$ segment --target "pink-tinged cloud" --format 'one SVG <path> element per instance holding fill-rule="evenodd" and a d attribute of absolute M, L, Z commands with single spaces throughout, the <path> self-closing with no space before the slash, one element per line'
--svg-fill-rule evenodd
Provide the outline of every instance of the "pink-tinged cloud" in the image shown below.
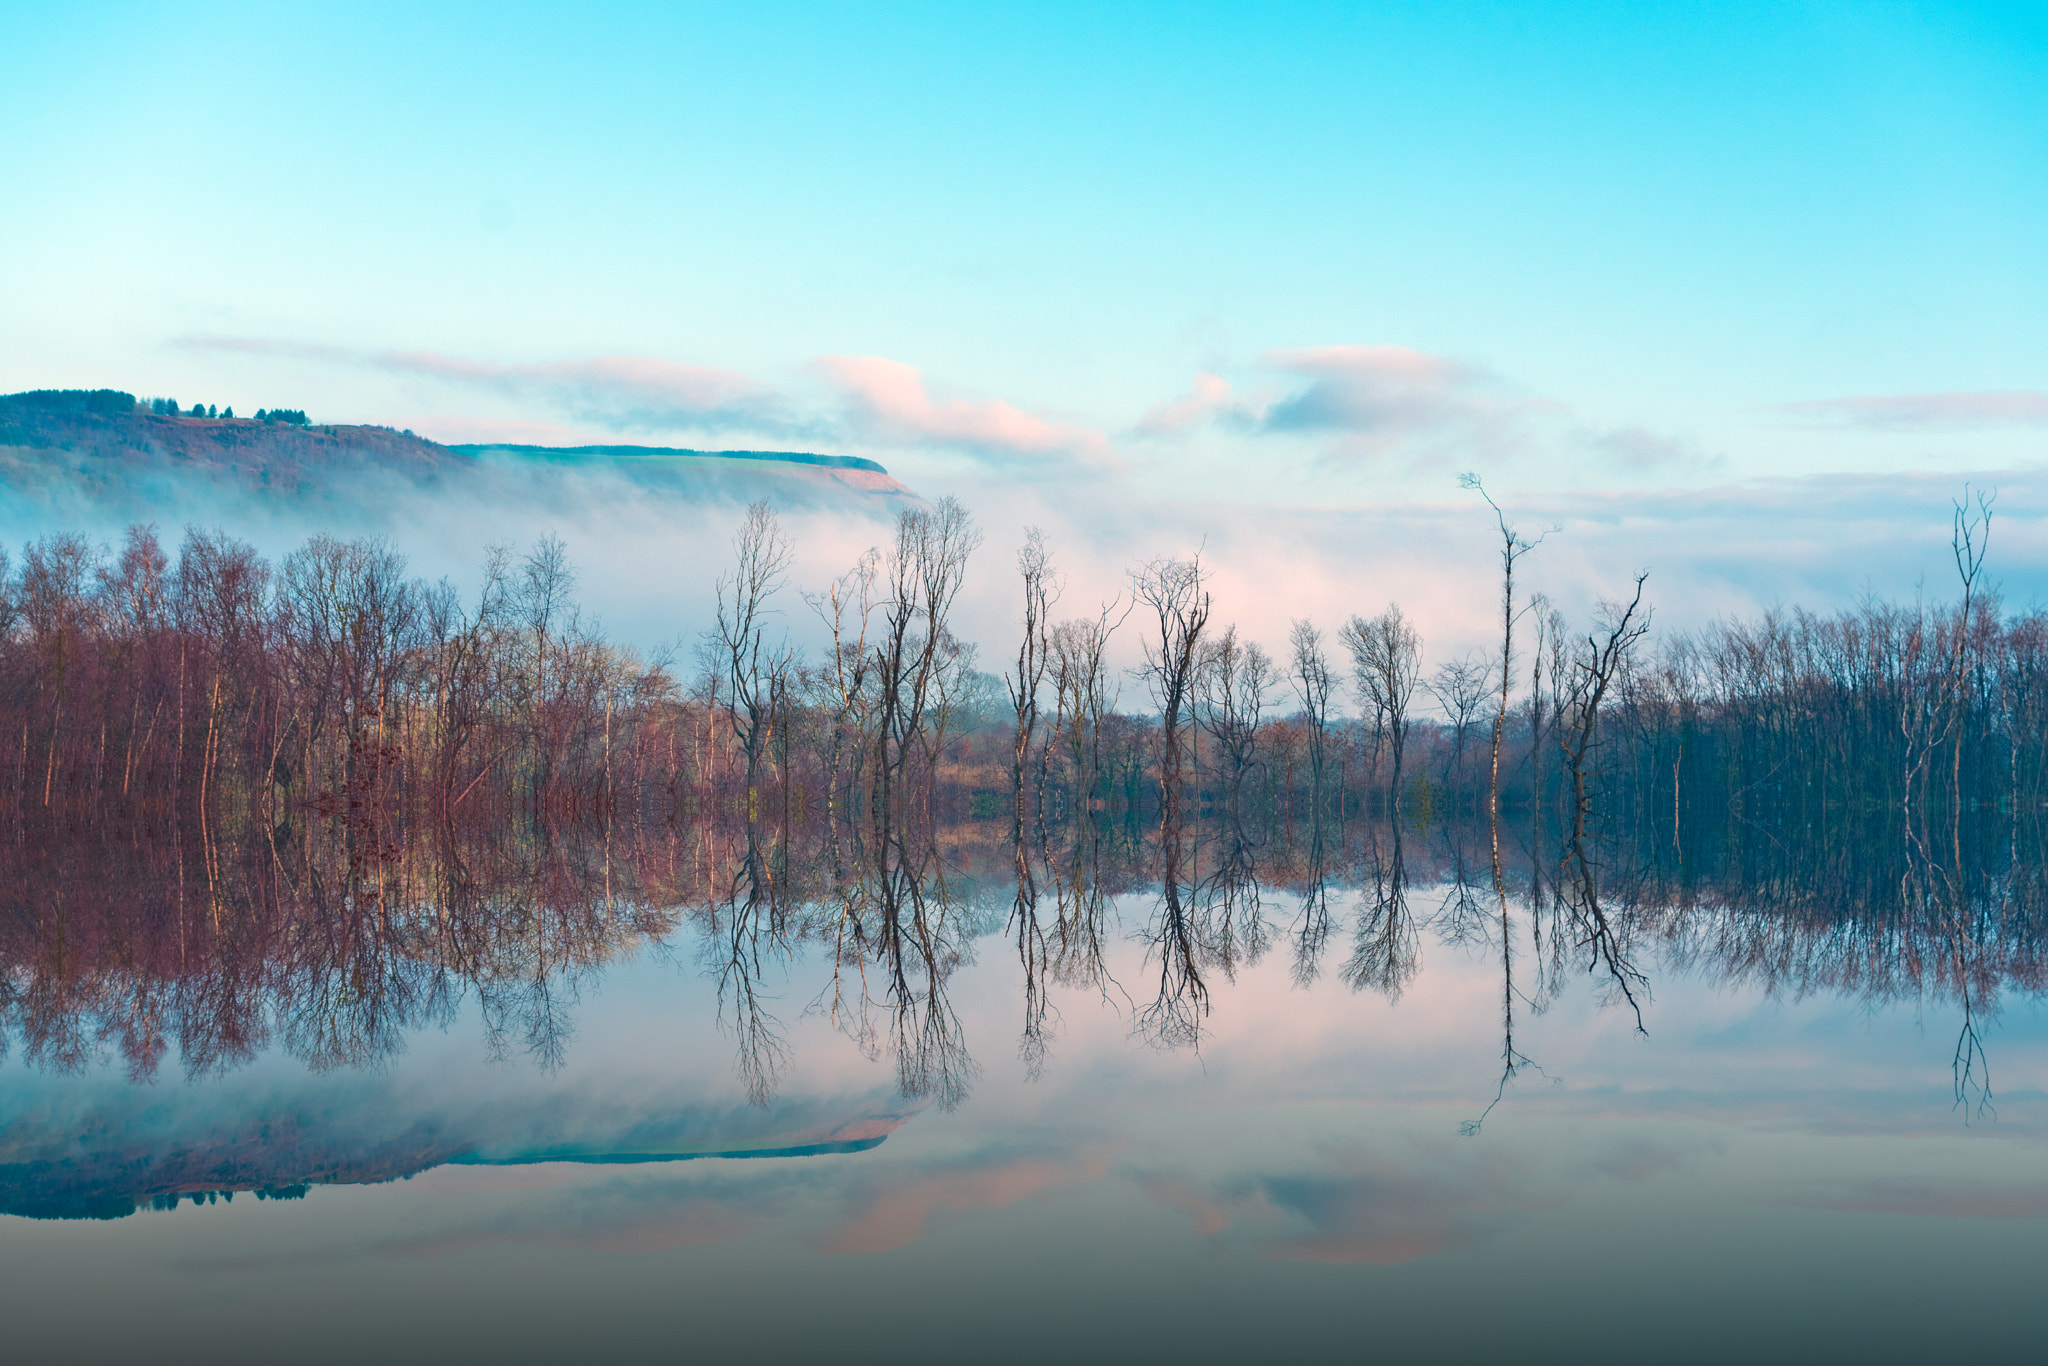
<path fill-rule="evenodd" d="M 424 351 L 369 351 L 261 338 L 193 337 L 178 343 L 187 349 L 258 355 L 364 367 L 502 395 L 514 401 L 547 405 L 587 424 L 613 432 L 708 431 L 742 430 L 770 434 L 796 434 L 809 430 L 781 395 L 735 371 L 641 356 L 610 356 L 572 361 L 506 364 Z"/>
<path fill-rule="evenodd" d="M 1121 1143 L 1101 1144 L 1070 1160 L 1028 1156 L 978 1168 L 939 1172 L 880 1193 L 857 1218 L 824 1244 L 825 1252 L 860 1253 L 885 1251 L 913 1243 L 922 1236 L 929 1216 L 938 1209 L 997 1211 L 1045 1190 L 1099 1178 L 1106 1171 L 1111 1156 Z"/>
<path fill-rule="evenodd" d="M 1232 389 L 1227 381 L 1212 373 L 1202 372 L 1197 375 L 1188 393 L 1179 398 L 1153 407 L 1137 423 L 1136 430 L 1143 435 L 1174 435 L 1231 409 Z"/>
<path fill-rule="evenodd" d="M 1784 411 L 1860 429 L 1897 432 L 1974 430 L 2019 427 L 2048 426 L 2048 390 L 1988 392 L 1949 392 L 1899 395 L 1861 396 L 1784 404 Z"/>
<path fill-rule="evenodd" d="M 383 352 L 371 359 L 378 368 L 494 391 L 513 399 L 541 401 L 569 413 L 572 417 L 612 431 L 733 430 L 783 432 L 796 426 L 783 398 L 735 371 L 640 356 L 616 356 L 522 365 L 502 365 L 425 352 Z"/>
<path fill-rule="evenodd" d="M 1100 461 L 1109 455 L 1109 441 L 1099 431 L 1036 416 L 999 399 L 933 399 L 919 369 L 882 357 L 841 355 L 820 358 L 816 365 L 840 391 L 846 420 L 857 433 L 871 440 L 903 442 L 962 450 L 987 455 L 1084 456 Z"/>

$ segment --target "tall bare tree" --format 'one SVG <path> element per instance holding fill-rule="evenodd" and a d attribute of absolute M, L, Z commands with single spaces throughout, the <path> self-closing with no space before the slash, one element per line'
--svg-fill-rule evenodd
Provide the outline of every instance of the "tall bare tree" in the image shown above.
<path fill-rule="evenodd" d="M 1595 632 L 1585 638 L 1572 660 L 1572 679 L 1560 703 L 1560 721 L 1564 731 L 1562 743 L 1573 786 L 1573 841 L 1583 840 L 1590 808 L 1588 755 L 1596 745 L 1601 706 L 1624 669 L 1630 666 L 1634 649 L 1650 629 L 1649 612 L 1642 601 L 1646 572 L 1636 576 L 1633 596 L 1627 603 L 1603 602 Z"/>
<path fill-rule="evenodd" d="M 858 784 L 875 744 L 875 657 L 870 653 L 868 636 L 875 609 L 882 558 L 880 549 L 869 548 L 850 570 L 831 583 L 823 594 L 806 596 L 809 603 L 830 631 L 832 639 L 831 668 L 816 675 L 832 710 L 828 790 L 836 792 L 851 749 L 850 784 Z"/>
<path fill-rule="evenodd" d="M 1257 761 L 1260 727 L 1276 670 L 1270 658 L 1257 642 L 1240 641 L 1234 624 L 1203 648 L 1196 719 L 1214 741 L 1234 808 L 1241 798 L 1244 782 Z"/>
<path fill-rule="evenodd" d="M 770 600 L 783 583 L 794 551 L 772 507 L 764 500 L 749 505 L 733 540 L 734 566 L 716 581 L 716 619 L 710 637 L 728 684 L 731 728 L 746 760 L 746 783 L 750 793 L 755 788 L 760 762 L 774 733 L 794 652 L 786 643 L 770 646 L 765 636 L 772 611 Z"/>
<path fill-rule="evenodd" d="M 1107 603 L 1095 617 L 1070 619 L 1053 628 L 1050 644 L 1056 699 L 1055 731 L 1064 730 L 1071 764 L 1075 796 L 1084 808 L 1096 795 L 1101 769 L 1102 722 L 1115 702 L 1106 661 L 1107 642 L 1134 605 L 1119 598 Z"/>
<path fill-rule="evenodd" d="M 930 710 L 949 660 L 949 615 L 964 578 L 967 560 L 982 538 L 966 508 L 949 495 L 930 506 L 905 507 L 899 515 L 895 542 L 886 562 L 887 595 L 881 604 L 884 619 L 881 638 L 874 646 L 879 709 L 877 769 L 882 803 L 891 801 L 912 753 L 928 750 Z"/>
<path fill-rule="evenodd" d="M 1462 771 L 1462 757 L 1473 721 L 1491 690 L 1491 663 L 1484 658 L 1470 656 L 1440 663 L 1425 686 L 1442 709 L 1451 729 L 1453 749 L 1446 767 L 1446 779 L 1453 781 Z"/>
<path fill-rule="evenodd" d="M 1049 666 L 1050 607 L 1059 597 L 1059 588 L 1051 573 L 1049 557 L 1042 532 L 1035 526 L 1027 528 L 1025 540 L 1017 555 L 1017 566 L 1022 584 L 1024 613 L 1015 669 L 1004 676 L 1017 722 L 1013 742 L 1012 780 L 1015 823 L 1020 830 L 1025 812 L 1024 779 L 1039 719 L 1040 694 Z"/>
<path fill-rule="evenodd" d="M 1205 572 L 1198 555 L 1188 559 L 1160 558 L 1132 573 L 1134 598 L 1153 612 L 1157 634 L 1146 639 L 1142 672 L 1161 711 L 1160 752 L 1160 790 L 1165 811 L 1177 814 L 1181 789 L 1185 725 L 1197 681 L 1200 644 L 1211 610 L 1211 599 L 1204 582 Z"/>
<path fill-rule="evenodd" d="M 1398 809 L 1400 780 L 1406 739 L 1411 720 L 1410 707 L 1421 669 L 1421 641 L 1396 604 L 1390 604 L 1387 611 L 1370 620 L 1354 615 L 1340 631 L 1340 638 L 1353 658 L 1354 683 L 1362 704 L 1373 714 L 1376 726 L 1387 736 L 1392 757 L 1392 774 L 1389 787 L 1390 807 Z"/>
<path fill-rule="evenodd" d="M 1514 628 L 1518 615 L 1536 606 L 1534 597 L 1520 608 L 1516 607 L 1514 579 L 1519 560 L 1560 528 L 1554 526 L 1533 540 L 1526 539 L 1506 521 L 1504 512 L 1486 490 L 1478 474 L 1466 473 L 1460 477 L 1461 486 L 1478 492 L 1495 514 L 1501 541 L 1501 613 L 1502 631 L 1501 650 L 1495 669 L 1499 687 L 1499 696 L 1492 727 L 1488 806 L 1490 814 L 1497 815 L 1499 807 L 1501 750 L 1512 685 L 1514 662 Z"/>
<path fill-rule="evenodd" d="M 1309 620 L 1297 620 L 1292 623 L 1290 638 L 1291 663 L 1290 679 L 1307 726 L 1314 809 L 1320 813 L 1326 757 L 1326 739 L 1334 681 L 1321 633 Z"/>

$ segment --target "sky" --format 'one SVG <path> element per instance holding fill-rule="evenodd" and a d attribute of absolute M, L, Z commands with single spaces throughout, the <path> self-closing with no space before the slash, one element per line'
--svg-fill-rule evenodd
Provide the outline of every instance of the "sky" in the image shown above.
<path fill-rule="evenodd" d="M 1968 480 L 2006 489 L 2006 575 L 2026 596 L 2048 592 L 2048 489 L 2031 491 L 2048 432 L 2048 7 L 1982 5 L 1632 5 L 834 6 L 27 5 L 0 11 L 0 388 L 97 387 L 406 428 L 445 440 L 599 441 L 842 452 L 876 457 L 920 493 L 962 491 L 1008 549 L 1025 514 L 1071 529 L 1077 562 L 1112 559 L 1136 526 L 1148 548 L 1230 542 L 1250 518 L 1270 559 L 1304 516 L 1338 542 L 1350 512 L 1381 528 L 1377 563 L 1428 563 L 1444 510 L 1474 511 L 1454 476 L 1474 469 L 1507 506 L 1584 534 L 1582 599 L 1658 557 L 1698 605 L 1913 585 L 1942 572 L 1949 499 Z M 1789 529 L 1790 555 L 1715 570 L 1727 518 Z M 1843 493 L 1888 509 L 1829 553 L 1827 506 Z M 1309 602 L 1359 565 L 1302 566 L 1289 591 Z"/>

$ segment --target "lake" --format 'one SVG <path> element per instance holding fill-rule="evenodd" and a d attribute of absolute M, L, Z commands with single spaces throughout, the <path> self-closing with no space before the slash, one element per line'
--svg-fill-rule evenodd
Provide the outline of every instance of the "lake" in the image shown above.
<path fill-rule="evenodd" d="M 1014 835 L 1007 819 L 939 826 L 922 839 L 767 841 L 734 824 L 496 832 L 485 842 L 370 836 L 342 821 L 235 849 L 55 837 L 13 851 L 6 1084 L 0 1106 L 0 1229 L 14 1338 L 30 1356 L 552 1359 L 1240 1359 L 1364 1354 L 1395 1360 L 1559 1359 L 1627 1349 L 1671 1360 L 1918 1359 L 2017 1349 L 2036 1322 L 2034 1272 L 2048 1246 L 2039 859 L 1998 817 L 1939 831 L 1884 819 L 1667 853 L 1600 846 L 1581 868 L 1530 819 L 1505 822 L 1498 882 L 1486 823 L 1096 826 Z"/>

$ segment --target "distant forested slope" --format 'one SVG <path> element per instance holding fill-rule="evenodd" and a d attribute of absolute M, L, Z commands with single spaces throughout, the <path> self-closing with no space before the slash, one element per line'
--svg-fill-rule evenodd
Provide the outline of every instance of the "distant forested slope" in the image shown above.
<path fill-rule="evenodd" d="M 361 510 L 377 501 L 425 494 L 503 504 L 573 499 L 592 481 L 621 481 L 638 496 L 747 501 L 764 496 L 795 502 L 907 495 L 881 465 L 867 459 L 793 452 L 708 452 L 637 446 L 542 447 L 505 445 L 449 446 L 381 426 L 310 423 L 300 409 L 267 410 L 265 420 L 179 407 L 170 400 L 141 401 L 119 390 L 62 390 L 0 395 L 0 497 L 7 512 L 112 520 L 226 514 L 253 503 L 266 512 Z"/>

